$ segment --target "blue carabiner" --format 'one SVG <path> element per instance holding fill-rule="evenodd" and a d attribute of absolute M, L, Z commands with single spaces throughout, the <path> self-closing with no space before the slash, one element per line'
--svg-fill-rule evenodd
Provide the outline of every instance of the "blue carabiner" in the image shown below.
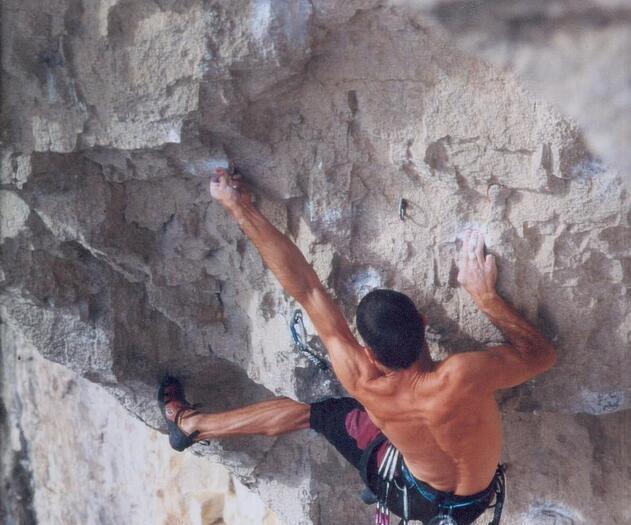
<path fill-rule="evenodd" d="M 306 329 L 304 325 L 303 312 L 299 309 L 297 309 L 292 316 L 292 321 L 290 326 L 290 330 L 294 345 L 297 349 L 306 354 L 306 357 L 320 369 L 323 370 L 328 370 L 329 366 L 327 362 L 312 352 L 309 348 L 307 341 L 307 336 Z"/>

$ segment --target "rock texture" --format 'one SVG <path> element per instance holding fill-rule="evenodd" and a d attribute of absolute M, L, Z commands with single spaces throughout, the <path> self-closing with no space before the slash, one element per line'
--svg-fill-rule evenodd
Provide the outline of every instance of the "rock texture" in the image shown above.
<path fill-rule="evenodd" d="M 6 417 L 4 421 L 7 439 L 0 449 L 2 454 L 3 484 L 0 512 L 0 523 L 40 523 L 49 525 L 128 524 L 253 525 L 280 525 L 275 516 L 266 510 L 261 500 L 246 489 L 223 468 L 189 454 L 175 454 L 161 434 L 148 428 L 130 415 L 99 387 L 64 368 L 45 359 L 19 337 L 4 326 L 2 330 L 2 380 Z M 11 476 L 20 468 L 25 469 L 21 475 Z M 31 480 L 24 484 L 21 479 Z"/>
<path fill-rule="evenodd" d="M 428 317 L 431 351 L 438 357 L 456 351 L 474 350 L 502 338 L 454 282 L 458 236 L 468 225 L 482 228 L 500 263 L 500 291 L 557 342 L 561 361 L 552 372 L 502 396 L 507 425 L 506 457 L 515 465 L 505 523 L 626 523 L 631 465 L 624 426 L 631 406 L 631 308 L 627 293 L 631 279 L 631 212 L 623 178 L 591 153 L 576 125 L 527 92 L 514 78 L 455 48 L 417 13 L 372 2 L 295 1 L 147 2 L 61 0 L 45 6 L 30 0 L 3 5 L 3 111 L 6 121 L 3 144 L 0 236 L 2 259 L 0 306 L 3 321 L 46 356 L 105 388 L 130 412 L 155 429 L 162 424 L 153 396 L 158 378 L 167 370 L 184 378 L 192 399 L 218 411 L 280 394 L 307 401 L 342 392 L 332 375 L 318 371 L 291 348 L 287 324 L 295 305 L 282 293 L 253 248 L 207 193 L 208 169 L 232 160 L 256 189 L 262 211 L 299 244 L 352 321 L 356 302 L 375 286 L 393 287 L 409 293 Z M 250 438 L 196 446 L 195 452 L 225 463 L 245 484 L 256 489 L 287 524 L 325 524 L 369 520 L 370 511 L 358 501 L 359 479 L 318 436 L 305 432 L 277 439 Z M 424 2 L 431 15 L 451 24 L 438 2 Z M 589 124 L 590 144 L 605 129 Z M 404 220 L 398 216 L 401 198 L 408 204 Z"/>
<path fill-rule="evenodd" d="M 401 6 L 427 23 L 431 20 L 435 28 L 442 30 L 462 49 L 481 57 L 498 67 L 518 75 L 522 82 L 536 93 L 556 105 L 580 124 L 591 147 L 624 174 L 627 188 L 631 188 L 631 154 L 628 147 L 631 136 L 631 126 L 628 116 L 631 111 L 631 71 L 628 65 L 631 54 L 631 5 L 625 0 L 533 0 L 526 2 L 515 0 L 423 0 L 419 1 L 393 0 L 393 4 Z"/>

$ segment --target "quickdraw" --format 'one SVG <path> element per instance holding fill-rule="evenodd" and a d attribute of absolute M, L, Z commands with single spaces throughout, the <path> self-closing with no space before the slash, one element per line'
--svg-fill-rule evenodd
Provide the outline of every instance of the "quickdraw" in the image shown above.
<path fill-rule="evenodd" d="M 409 501 L 407 493 L 407 485 L 399 486 L 395 478 L 395 474 L 399 471 L 402 463 L 402 457 L 399 451 L 391 444 L 389 444 L 378 470 L 378 476 L 382 484 L 381 490 L 379 490 L 380 496 L 378 500 L 375 515 L 375 525 L 390 525 L 391 512 L 388 507 L 388 497 L 392 486 L 403 492 L 403 518 L 399 525 L 407 525 L 409 521 Z"/>
<path fill-rule="evenodd" d="M 320 369 L 324 371 L 329 369 L 328 363 L 323 359 L 315 354 L 309 347 L 307 341 L 307 335 L 302 311 L 298 309 L 293 313 L 290 329 L 293 342 L 296 349 L 304 353 L 308 359 Z"/>

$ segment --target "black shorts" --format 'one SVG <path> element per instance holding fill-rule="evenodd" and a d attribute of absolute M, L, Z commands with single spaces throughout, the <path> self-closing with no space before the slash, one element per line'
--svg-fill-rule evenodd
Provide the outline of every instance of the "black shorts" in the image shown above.
<path fill-rule="evenodd" d="M 323 401 L 311 404 L 310 427 L 325 437 L 342 455 L 350 464 L 360 471 L 361 476 L 365 483 L 375 494 L 379 494 L 381 484 L 377 473 L 379 464 L 389 443 L 378 428 L 372 422 L 361 404 L 352 398 L 331 398 Z M 476 502 L 453 510 L 452 515 L 459 525 L 468 525 L 474 522 L 488 507 L 493 497 L 493 481 L 489 487 L 480 493 L 469 496 L 458 496 L 437 490 L 420 480 L 413 478 L 425 494 L 429 494 L 433 501 L 448 499 L 449 501 L 464 504 L 468 502 Z M 426 523 L 440 513 L 440 508 L 408 483 L 408 488 L 411 519 L 418 520 Z M 401 516 L 403 505 L 401 491 L 391 489 L 388 499 L 388 506 L 394 514 Z M 405 483 L 400 476 L 399 483 Z"/>
<path fill-rule="evenodd" d="M 372 435 L 367 435 L 362 441 L 362 436 L 352 430 L 349 424 L 351 420 L 355 415 L 360 417 L 364 416 L 369 419 L 361 404 L 352 398 L 331 398 L 323 401 L 311 404 L 310 421 L 310 427 L 325 437 L 351 465 L 359 469 L 362 456 L 367 446 L 380 431 L 373 425 L 374 430 Z"/>

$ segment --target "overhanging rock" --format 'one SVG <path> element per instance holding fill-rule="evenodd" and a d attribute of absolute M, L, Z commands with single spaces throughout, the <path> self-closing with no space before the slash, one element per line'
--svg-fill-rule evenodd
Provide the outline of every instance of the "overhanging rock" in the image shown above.
<path fill-rule="evenodd" d="M 397 288 L 411 295 L 429 319 L 431 351 L 437 356 L 479 348 L 502 338 L 454 282 L 459 235 L 467 226 L 481 227 L 500 264 L 500 291 L 555 341 L 561 357 L 556 369 L 505 396 L 502 404 L 507 417 L 535 436 L 545 424 L 576 437 L 585 447 L 594 446 L 598 434 L 612 436 L 631 403 L 630 341 L 631 213 L 620 175 L 590 155 L 576 126 L 524 91 L 514 79 L 455 49 L 404 11 L 355 3 L 307 2 L 108 2 L 82 7 L 79 2 L 61 2 L 45 17 L 38 3 L 27 1 L 19 9 L 2 8 L 11 28 L 3 36 L 7 94 L 3 101 L 9 125 L 2 157 L 2 318 L 47 356 L 105 387 L 132 413 L 156 429 L 162 422 L 153 397 L 158 379 L 167 370 L 184 378 L 192 399 L 216 411 L 282 394 L 305 401 L 342 392 L 332 376 L 319 372 L 291 348 L 288 324 L 295 305 L 284 295 L 251 246 L 221 208 L 210 201 L 203 169 L 231 159 L 256 189 L 259 206 L 276 225 L 295 239 L 351 319 L 359 297 L 375 285 Z M 267 499 L 289 524 L 332 523 L 370 514 L 356 498 L 357 476 L 321 441 L 307 432 L 275 440 L 266 438 L 227 440 L 194 450 L 221 459 Z M 531 490 L 524 481 L 509 519 L 536 519 L 555 509 L 544 500 L 551 489 Z M 583 509 L 581 498 L 555 493 L 559 514 L 580 523 L 610 503 L 604 496 Z M 509 433 L 506 453 L 525 466 L 536 450 L 515 451 L 520 437 Z M 21 46 L 17 31 L 42 37 Z M 578 463 L 557 462 L 568 477 Z M 405 220 L 399 219 L 399 200 L 408 202 Z M 593 456 L 593 468 L 604 469 L 605 459 Z M 537 477 L 524 466 L 526 480 Z"/>

